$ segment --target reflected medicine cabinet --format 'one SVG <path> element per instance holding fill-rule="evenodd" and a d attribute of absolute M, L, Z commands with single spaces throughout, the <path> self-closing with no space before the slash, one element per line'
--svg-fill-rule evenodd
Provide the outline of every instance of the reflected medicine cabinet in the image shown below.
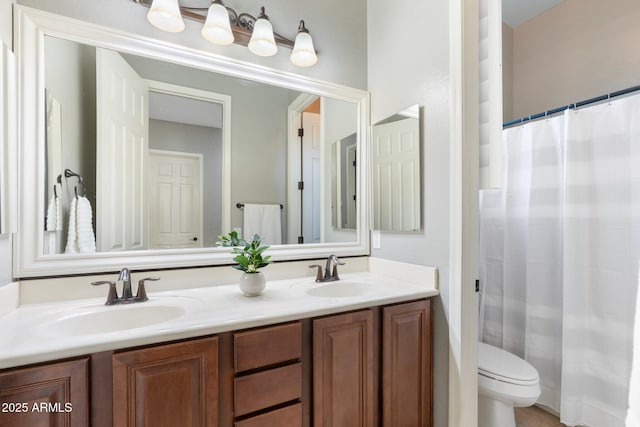
<path fill-rule="evenodd" d="M 372 125 L 372 174 L 373 230 L 401 232 L 418 232 L 421 228 L 421 147 L 419 125 L 420 127 L 420 109 L 418 105 L 414 105 Z"/>

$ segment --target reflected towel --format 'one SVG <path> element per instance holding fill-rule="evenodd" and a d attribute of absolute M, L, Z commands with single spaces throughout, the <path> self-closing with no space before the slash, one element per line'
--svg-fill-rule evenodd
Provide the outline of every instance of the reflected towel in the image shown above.
<path fill-rule="evenodd" d="M 632 367 L 629 391 L 629 406 L 626 419 L 626 427 L 640 427 L 640 272 L 639 274 L 639 287 L 637 292 L 633 339 L 633 352 Z"/>
<path fill-rule="evenodd" d="M 268 245 L 281 244 L 282 239 L 281 234 L 281 212 L 280 205 L 252 204 L 245 204 L 244 209 L 244 239 L 250 242 L 253 238 L 254 234 L 258 234 L 262 239 L 262 243 Z"/>
<path fill-rule="evenodd" d="M 76 212 L 77 203 L 77 199 L 75 196 L 71 201 L 69 213 L 69 218 L 67 238 L 65 253 L 70 254 L 78 253 L 77 240 Z"/>
<path fill-rule="evenodd" d="M 96 249 L 95 238 L 92 223 L 92 209 L 89 200 L 83 196 L 72 198 L 69 215 L 69 226 L 65 253 L 73 254 L 74 253 L 93 253 Z"/>
<path fill-rule="evenodd" d="M 60 201 L 59 197 L 54 195 L 50 199 L 49 204 L 47 209 L 46 222 L 45 227 L 46 231 L 51 231 L 62 230 L 62 217 Z"/>
<path fill-rule="evenodd" d="M 78 244 L 77 245 L 79 253 L 92 253 L 96 251 L 95 235 L 94 234 L 92 222 L 92 210 L 90 202 L 85 196 L 78 197 L 76 211 L 76 222 L 77 230 L 76 235 Z"/>

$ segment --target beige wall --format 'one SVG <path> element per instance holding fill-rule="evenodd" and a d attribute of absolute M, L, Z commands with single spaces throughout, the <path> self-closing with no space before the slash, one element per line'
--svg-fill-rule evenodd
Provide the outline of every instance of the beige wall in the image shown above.
<path fill-rule="evenodd" d="M 503 122 L 513 120 L 513 38 L 513 29 L 508 25 L 503 23 L 502 28 L 502 58 L 503 108 Z"/>
<path fill-rule="evenodd" d="M 640 84 L 640 2 L 636 0 L 568 0 L 558 6 L 513 29 L 513 117 L 518 118 Z"/>

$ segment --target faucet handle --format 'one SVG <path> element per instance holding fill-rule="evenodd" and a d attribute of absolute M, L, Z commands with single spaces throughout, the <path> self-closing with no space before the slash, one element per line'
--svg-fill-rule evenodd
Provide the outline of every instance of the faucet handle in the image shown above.
<path fill-rule="evenodd" d="M 94 286 L 98 286 L 102 285 L 107 284 L 109 285 L 109 289 L 107 299 L 105 303 L 105 305 L 112 305 L 116 303 L 119 299 L 116 288 L 116 282 L 112 281 L 97 281 L 90 283 Z"/>
<path fill-rule="evenodd" d="M 147 281 L 157 281 L 161 279 L 158 277 L 148 277 L 139 280 L 138 283 L 137 293 L 135 299 L 138 301 L 147 301 L 148 299 L 146 292 L 145 283 Z"/>
<path fill-rule="evenodd" d="M 309 268 L 317 268 L 316 277 L 315 281 L 317 282 L 321 282 L 323 279 L 322 268 L 320 265 L 314 264 L 316 265 L 309 265 Z"/>

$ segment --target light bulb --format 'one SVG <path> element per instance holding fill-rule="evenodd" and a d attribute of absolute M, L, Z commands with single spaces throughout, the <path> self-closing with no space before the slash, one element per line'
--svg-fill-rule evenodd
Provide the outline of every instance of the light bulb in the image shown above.
<path fill-rule="evenodd" d="M 185 26 L 180 11 L 178 0 L 154 0 L 147 15 L 149 22 L 157 28 L 169 32 L 180 32 L 184 30 Z"/>
<path fill-rule="evenodd" d="M 234 43 L 234 36 L 231 30 L 230 23 L 229 14 L 225 6 L 220 2 L 216 1 L 209 7 L 206 20 L 201 32 L 202 37 L 212 43 L 219 45 L 228 45 Z"/>
<path fill-rule="evenodd" d="M 293 64 L 302 67 L 307 67 L 315 65 L 318 60 L 313 43 L 313 41 L 308 31 L 304 25 L 304 21 L 300 21 L 299 31 L 296 37 L 293 50 L 290 56 L 290 59 Z"/>
<path fill-rule="evenodd" d="M 273 29 L 271 24 L 264 12 L 264 8 L 262 8 L 259 16 L 254 25 L 252 35 L 248 45 L 249 50 L 256 55 L 261 56 L 272 56 L 276 54 L 278 49 L 274 38 Z"/>

